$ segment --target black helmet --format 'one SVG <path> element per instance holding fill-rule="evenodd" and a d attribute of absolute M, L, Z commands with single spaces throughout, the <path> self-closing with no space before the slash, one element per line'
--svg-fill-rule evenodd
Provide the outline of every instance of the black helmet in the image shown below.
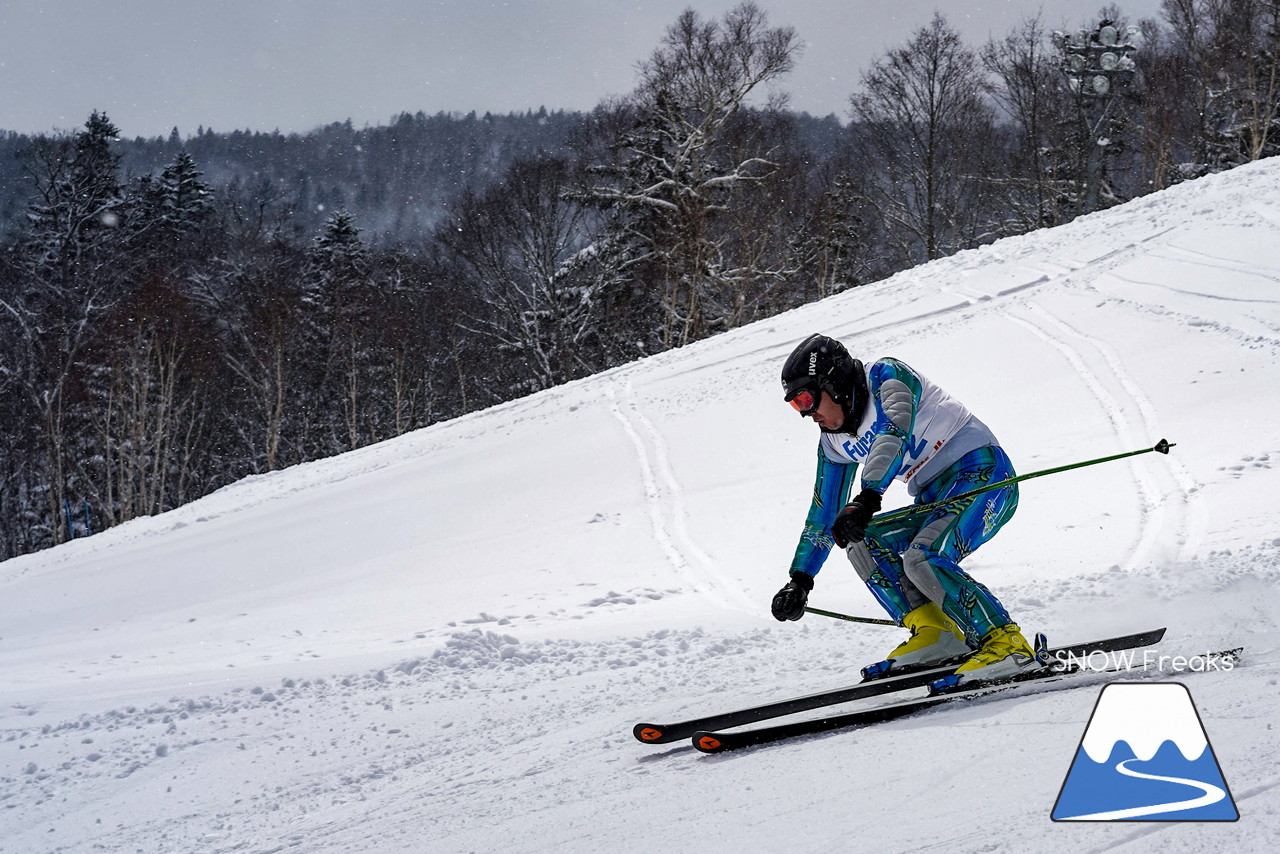
<path fill-rule="evenodd" d="M 788 357 L 782 369 L 781 376 L 785 400 L 790 401 L 805 389 L 816 393 L 823 389 L 839 404 L 848 419 L 855 409 L 856 388 L 861 385 L 861 363 L 854 359 L 839 341 L 821 334 L 814 334 L 802 341 Z"/>

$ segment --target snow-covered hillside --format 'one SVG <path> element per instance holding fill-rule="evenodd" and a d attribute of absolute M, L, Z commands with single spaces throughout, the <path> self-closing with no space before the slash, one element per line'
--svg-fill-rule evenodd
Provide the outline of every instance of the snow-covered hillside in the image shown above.
<path fill-rule="evenodd" d="M 1280 673 L 1280 162 L 1264 162 L 1178 187 L 1067 225 L 958 255 L 740 330 L 364 450 L 237 484 L 182 509 L 0 565 L 0 852 L 623 852 L 1257 850 L 1280 835 L 1280 732 L 1275 731 Z M 1245 645 L 1237 670 L 1174 676 L 1190 688 L 1242 817 L 1236 824 L 1052 824 L 1049 815 L 1099 692 L 1094 686 L 940 709 L 896 722 L 708 758 L 688 746 L 644 747 L 631 737 L 634 722 L 686 717 L 846 684 L 898 642 L 901 630 L 810 617 L 784 626 L 770 618 L 767 602 L 785 578 L 812 484 L 817 429 L 781 403 L 776 374 L 794 343 L 815 330 L 839 337 L 862 359 L 896 355 L 951 391 L 993 428 L 1022 472 L 1149 446 L 1167 436 L 1175 450 L 1025 482 L 1018 516 L 966 566 L 1002 596 L 1022 626 L 1064 643 L 1167 624 L 1161 654 L 1186 655 Z M 820 575 L 810 604 L 838 611 L 880 615 L 839 554 Z M 896 485 L 885 506 L 908 501 Z"/>

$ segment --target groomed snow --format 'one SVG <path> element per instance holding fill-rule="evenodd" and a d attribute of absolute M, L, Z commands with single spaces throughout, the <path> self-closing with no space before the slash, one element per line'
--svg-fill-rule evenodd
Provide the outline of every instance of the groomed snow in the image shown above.
<path fill-rule="evenodd" d="M 923 851 L 1022 852 L 1260 850 L 1280 836 L 1280 732 L 1276 732 L 1280 615 L 1280 163 L 1271 160 L 1193 182 L 1069 224 L 954 256 L 731 333 L 337 458 L 243 481 L 182 509 L 0 565 L 0 853 L 49 852 L 632 852 Z M 1168 625 L 1159 653 L 1174 657 L 1245 645 L 1236 670 L 1149 674 L 1188 685 L 1242 817 L 1236 824 L 1053 824 L 1048 817 L 1099 693 L 1096 685 L 988 703 L 958 704 L 892 723 L 708 758 L 687 745 L 643 746 L 630 735 L 634 722 L 671 720 L 849 683 L 899 641 L 901 630 L 810 617 L 784 626 L 769 617 L 768 601 L 783 581 L 811 490 L 817 430 L 780 402 L 776 373 L 793 344 L 814 330 L 840 337 L 864 360 L 894 354 L 950 390 L 996 431 L 1022 473 L 1172 441 L 1175 450 L 1025 482 L 1016 519 L 966 563 L 1028 628 L 1061 643 Z M 838 554 L 818 578 L 811 605 L 878 616 L 874 602 Z M 908 500 L 896 485 L 885 506 Z"/>

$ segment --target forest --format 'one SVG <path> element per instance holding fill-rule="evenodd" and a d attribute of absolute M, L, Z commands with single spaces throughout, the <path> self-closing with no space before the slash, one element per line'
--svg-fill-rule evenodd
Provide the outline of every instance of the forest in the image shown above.
<path fill-rule="evenodd" d="M 847 114 L 815 117 L 789 110 L 783 91 L 803 38 L 747 1 L 717 19 L 687 9 L 637 70 L 635 90 L 584 113 L 530 111 L 507 115 L 405 113 L 376 128 L 336 122 L 302 135 L 201 129 L 189 135 L 127 139 L 106 114 L 94 111 L 80 128 L 30 135 L 0 131 L 0 561 L 173 508 L 244 477 L 331 456 L 698 340 L 944 256 L 1077 218 L 1177 184 L 1277 154 L 1280 141 L 1280 3 L 1275 0 L 1164 0 L 1160 18 L 1133 21 L 1113 4 L 1064 34 L 1031 17 L 984 45 L 968 45 L 940 13 L 850 82 Z"/>

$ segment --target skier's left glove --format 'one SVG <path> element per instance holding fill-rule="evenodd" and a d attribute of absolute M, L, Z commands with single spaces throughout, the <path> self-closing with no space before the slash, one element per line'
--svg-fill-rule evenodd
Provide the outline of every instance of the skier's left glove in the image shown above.
<path fill-rule="evenodd" d="M 882 508 L 882 495 L 871 489 L 863 489 L 853 500 L 840 511 L 833 522 L 831 531 L 836 544 L 842 549 L 847 548 L 850 543 L 860 541 L 865 537 L 867 527 L 870 523 L 872 516 Z"/>
<path fill-rule="evenodd" d="M 804 615 L 808 593 L 812 590 L 814 582 L 812 577 L 806 573 L 797 571 L 792 573 L 791 579 L 775 596 L 772 601 L 772 614 L 779 621 L 798 620 Z"/>

